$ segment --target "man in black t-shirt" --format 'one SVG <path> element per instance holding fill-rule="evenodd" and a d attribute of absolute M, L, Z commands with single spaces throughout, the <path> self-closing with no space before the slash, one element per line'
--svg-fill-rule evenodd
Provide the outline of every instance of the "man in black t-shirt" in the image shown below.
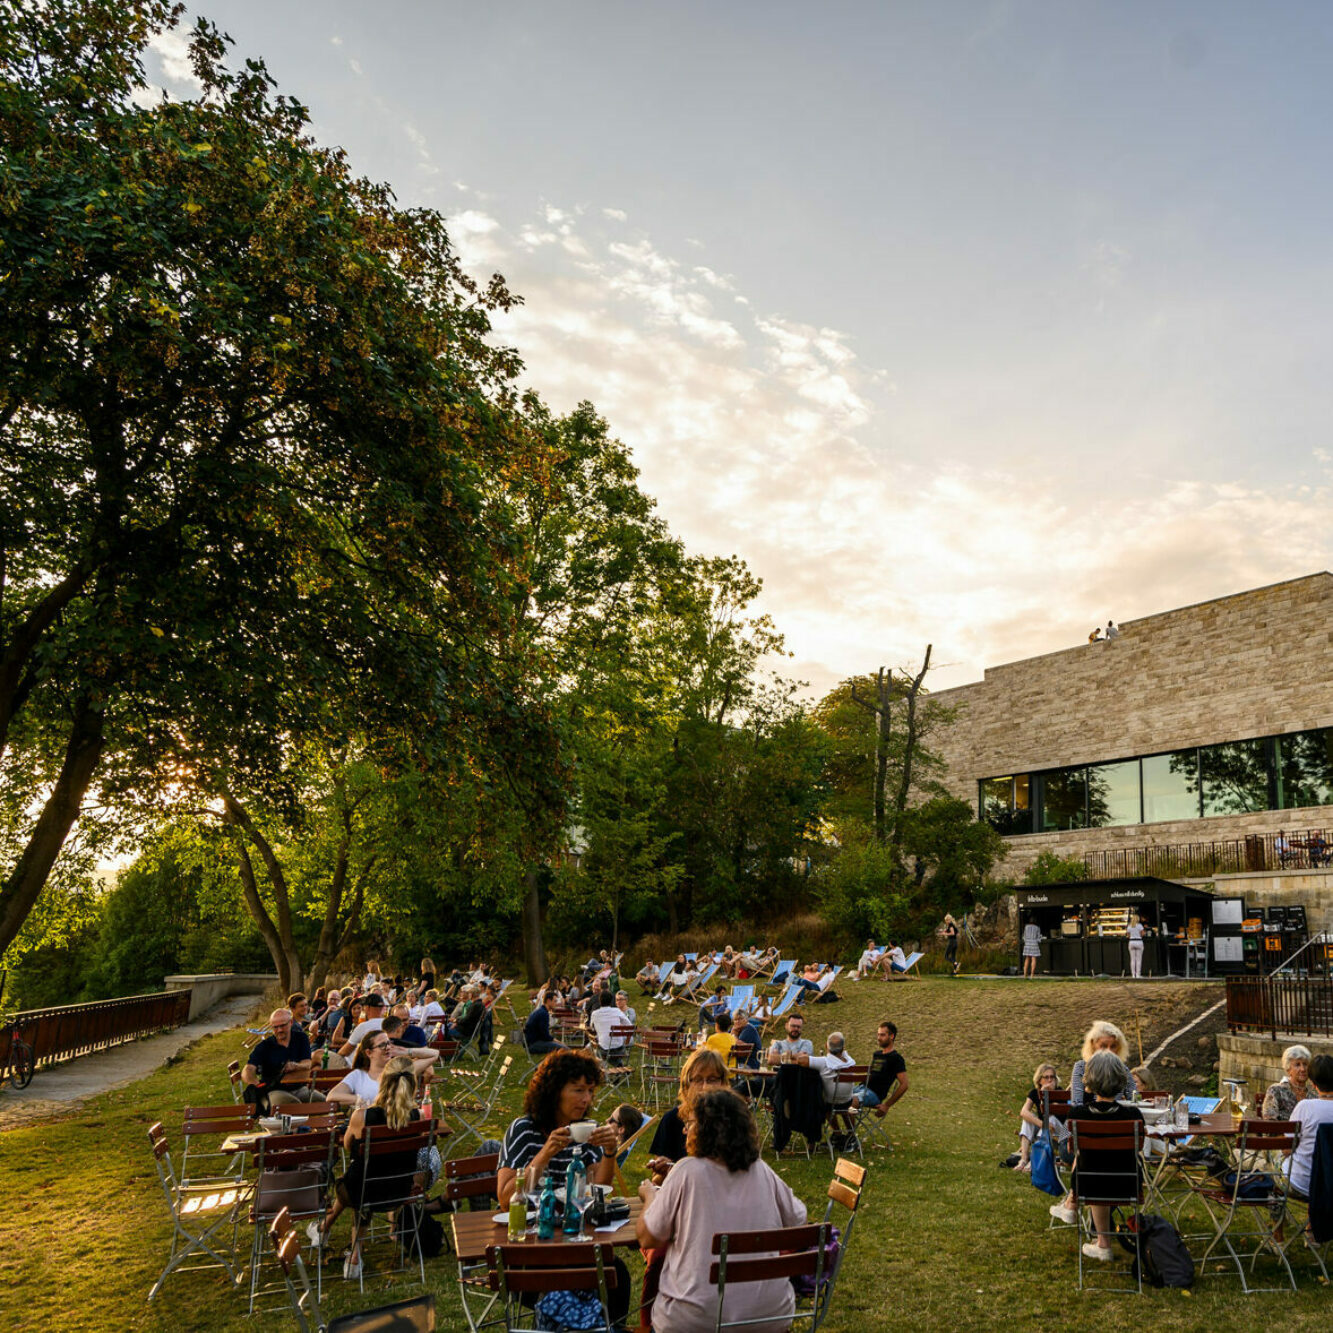
<path fill-rule="evenodd" d="M 882 1117 L 890 1107 L 905 1094 L 908 1088 L 905 1060 L 895 1049 L 897 1030 L 895 1024 L 886 1020 L 879 1025 L 877 1032 L 878 1048 L 870 1060 L 866 1083 L 855 1089 L 850 1104 L 853 1109 L 863 1106 L 875 1109 L 876 1117 Z"/>
<path fill-rule="evenodd" d="M 301 1086 L 301 1080 L 310 1078 L 312 1063 L 311 1048 L 305 1032 L 294 1024 L 290 1009 L 278 1009 L 270 1015 L 271 1032 L 254 1047 L 242 1072 L 242 1081 L 248 1087 L 256 1089 L 255 1098 L 262 1106 L 266 1100 L 269 1110 L 293 1102 L 324 1101 L 323 1095 L 308 1086 Z M 280 1082 L 289 1085 L 279 1089 Z"/>

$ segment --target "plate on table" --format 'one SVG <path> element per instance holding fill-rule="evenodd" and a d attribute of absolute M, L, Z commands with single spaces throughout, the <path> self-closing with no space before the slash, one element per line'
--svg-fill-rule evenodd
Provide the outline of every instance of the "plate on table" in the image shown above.
<path fill-rule="evenodd" d="M 493 1215 L 492 1221 L 497 1224 L 503 1225 L 507 1224 L 509 1220 L 508 1212 L 504 1212 Z M 527 1221 L 529 1224 L 537 1222 L 538 1213 L 534 1210 L 527 1211 Z"/>

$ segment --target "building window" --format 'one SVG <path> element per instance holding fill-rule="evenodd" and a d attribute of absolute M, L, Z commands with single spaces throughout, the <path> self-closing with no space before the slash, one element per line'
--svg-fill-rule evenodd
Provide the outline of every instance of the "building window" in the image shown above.
<path fill-rule="evenodd" d="M 1043 831 L 1069 830 L 1087 827 L 1087 769 L 1079 767 L 1038 774 L 1040 801 L 1039 813 L 1040 825 Z"/>
<path fill-rule="evenodd" d="M 1094 766 L 1088 770 L 1088 803 L 1089 825 L 1095 827 L 1136 824 L 1142 822 L 1140 762 L 1136 759 L 1117 763 Z"/>
<path fill-rule="evenodd" d="M 1009 776 L 984 780 L 980 785 L 981 817 L 1004 836 L 1032 832 L 1032 821 L 1029 800 L 1030 782 L 1027 774 L 1016 777 Z"/>
<path fill-rule="evenodd" d="M 1278 740 L 1277 786 L 1277 807 L 1286 809 L 1333 804 L 1333 727 L 1281 736 Z"/>
<path fill-rule="evenodd" d="M 1203 812 L 1205 816 L 1237 814 L 1270 809 L 1268 743 L 1263 740 L 1249 740 L 1208 747 L 1199 750 L 1200 775 L 1202 784 Z"/>
<path fill-rule="evenodd" d="M 1191 749 L 1146 757 L 1142 761 L 1143 818 L 1146 823 L 1199 818 L 1201 812 L 1198 779 L 1198 751 Z"/>

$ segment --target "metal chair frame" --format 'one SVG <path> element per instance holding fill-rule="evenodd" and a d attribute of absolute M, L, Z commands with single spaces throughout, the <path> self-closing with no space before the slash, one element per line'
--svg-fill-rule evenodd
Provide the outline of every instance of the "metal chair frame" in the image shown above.
<path fill-rule="evenodd" d="M 1141 1120 L 1116 1120 L 1103 1122 L 1075 1119 L 1069 1121 L 1074 1151 L 1075 1211 L 1089 1205 L 1109 1206 L 1114 1211 L 1127 1205 L 1133 1205 L 1141 1209 L 1144 1196 L 1143 1170 L 1141 1161 L 1144 1125 Z M 1090 1186 L 1087 1178 L 1097 1176 L 1095 1158 L 1099 1152 L 1121 1152 L 1132 1149 L 1136 1168 L 1134 1190 L 1114 1190 L 1109 1185 Z M 1125 1288 L 1105 1288 L 1098 1285 L 1097 1290 L 1142 1294 L 1142 1233 L 1134 1229 L 1136 1286 Z M 1095 1239 L 1095 1227 L 1086 1232 L 1080 1225 L 1078 1255 L 1078 1288 L 1084 1290 L 1084 1258 L 1081 1239 L 1086 1234 Z"/>
<path fill-rule="evenodd" d="M 612 1246 L 593 1242 L 544 1244 L 529 1243 L 488 1247 L 486 1254 L 489 1280 L 502 1305 L 507 1333 L 539 1333 L 535 1310 L 529 1310 L 521 1302 L 521 1295 L 570 1290 L 595 1292 L 601 1301 L 604 1318 L 602 1333 L 614 1333 L 610 1312 L 609 1293 L 617 1284 Z"/>
<path fill-rule="evenodd" d="M 801 1309 L 799 1302 L 788 1327 L 794 1327 L 797 1321 L 808 1320 L 809 1333 L 819 1328 L 825 1305 L 818 1297 L 823 1283 L 826 1248 L 831 1228 L 825 1223 L 779 1228 L 714 1234 L 710 1250 L 716 1257 L 709 1267 L 709 1282 L 716 1287 L 718 1299 L 715 1329 L 738 1328 L 774 1322 L 774 1314 L 768 1314 L 741 1320 L 723 1320 L 727 1282 L 734 1284 L 813 1276 L 816 1293 L 808 1309 Z"/>

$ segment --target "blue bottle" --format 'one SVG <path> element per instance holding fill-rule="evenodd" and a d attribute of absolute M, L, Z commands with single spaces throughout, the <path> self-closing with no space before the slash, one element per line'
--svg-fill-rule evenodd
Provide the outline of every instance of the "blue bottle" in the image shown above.
<path fill-rule="evenodd" d="M 567 1170 L 565 1186 L 564 1215 L 562 1229 L 565 1235 L 578 1236 L 582 1228 L 581 1203 L 587 1191 L 587 1169 L 583 1159 L 581 1146 L 576 1146 Z"/>
<path fill-rule="evenodd" d="M 543 1182 L 542 1194 L 540 1199 L 537 1228 L 537 1233 L 539 1241 L 548 1241 L 552 1239 L 557 1227 L 557 1202 L 553 1177 L 548 1173 Z"/>

